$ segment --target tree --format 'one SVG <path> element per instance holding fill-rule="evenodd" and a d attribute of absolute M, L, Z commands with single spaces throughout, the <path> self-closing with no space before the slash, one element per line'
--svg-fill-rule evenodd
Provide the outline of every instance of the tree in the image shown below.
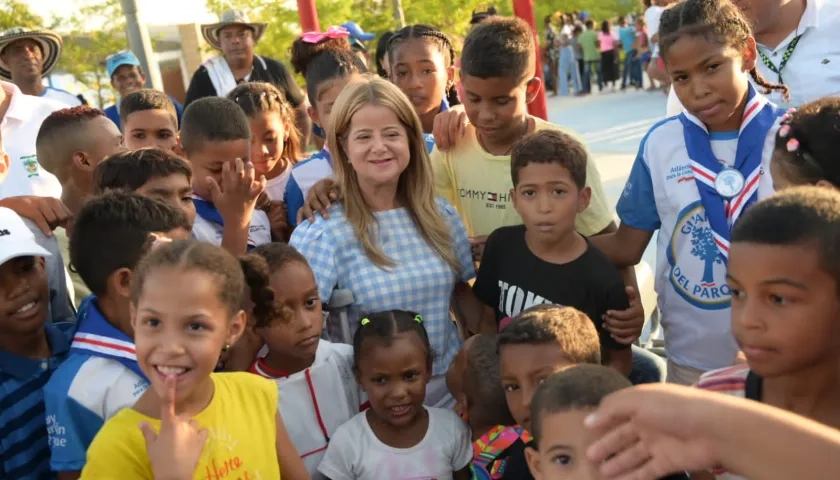
<path fill-rule="evenodd" d="M 59 20 L 63 31 L 63 50 L 58 65 L 58 69 L 72 75 L 77 81 L 97 93 L 93 102 L 101 108 L 112 99 L 113 94 L 110 89 L 110 80 L 105 69 L 105 58 L 109 55 L 128 48 L 125 32 L 125 18 L 118 0 L 93 0 L 81 5 L 77 12 L 69 18 Z"/>
<path fill-rule="evenodd" d="M 0 31 L 4 31 L 10 28 L 16 27 L 39 28 L 44 25 L 43 18 L 32 12 L 26 4 L 18 0 L 0 0 Z"/>
<path fill-rule="evenodd" d="M 695 224 L 691 232 L 691 242 L 692 248 L 690 253 L 704 262 L 704 270 L 701 282 L 703 286 L 714 285 L 714 265 L 723 263 L 722 256 L 715 242 L 712 230 L 708 226 Z"/>

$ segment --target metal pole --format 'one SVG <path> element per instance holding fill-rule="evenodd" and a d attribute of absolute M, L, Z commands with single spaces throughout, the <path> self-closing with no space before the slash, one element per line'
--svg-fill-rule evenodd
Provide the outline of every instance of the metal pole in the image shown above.
<path fill-rule="evenodd" d="M 147 87 L 163 91 L 163 84 L 158 63 L 156 60 L 146 26 L 141 20 L 137 2 L 137 0 L 120 0 L 123 11 L 126 17 L 126 24 L 129 48 L 138 58 L 147 77 Z"/>
<path fill-rule="evenodd" d="M 529 113 L 544 120 L 547 120 L 547 105 L 545 93 L 545 80 L 543 77 L 543 70 L 541 60 L 540 44 L 535 23 L 533 4 L 533 0 L 513 0 L 514 12 L 516 16 L 526 21 L 533 30 L 536 49 L 536 76 L 542 79 L 542 86 L 533 102 L 529 106 Z"/>
<path fill-rule="evenodd" d="M 303 32 L 316 31 L 320 31 L 319 20 L 315 0 L 297 0 L 300 24 Z"/>
<path fill-rule="evenodd" d="M 394 17 L 397 22 L 398 26 L 400 29 L 406 26 L 404 11 L 403 10 L 401 0 L 393 0 Z"/>

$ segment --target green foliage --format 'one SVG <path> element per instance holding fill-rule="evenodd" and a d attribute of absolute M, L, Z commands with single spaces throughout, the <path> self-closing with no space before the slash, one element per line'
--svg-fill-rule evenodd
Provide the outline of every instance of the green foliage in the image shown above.
<path fill-rule="evenodd" d="M 38 28 L 44 26 L 44 20 L 39 16 L 30 11 L 28 5 L 18 0 L 0 0 L 0 31 L 19 26 L 31 28 Z"/>
<path fill-rule="evenodd" d="M 96 92 L 96 98 L 88 100 L 100 107 L 106 106 L 112 99 L 112 94 L 104 63 L 106 56 L 128 48 L 125 32 L 125 20 L 119 0 L 91 0 L 80 5 L 78 11 L 69 18 L 61 19 L 61 23 L 64 43 L 63 50 L 58 66 L 60 70 L 74 76 L 79 83 Z M 89 25 L 101 25 L 102 27 L 94 30 L 84 29 Z"/>

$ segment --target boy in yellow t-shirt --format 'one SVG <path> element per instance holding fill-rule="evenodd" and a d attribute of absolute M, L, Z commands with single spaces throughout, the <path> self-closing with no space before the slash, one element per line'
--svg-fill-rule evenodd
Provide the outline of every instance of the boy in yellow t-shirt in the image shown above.
<path fill-rule="evenodd" d="M 528 133 L 541 130 L 559 130 L 580 140 L 574 132 L 527 114 L 527 106 L 536 96 L 541 86 L 539 78 L 534 76 L 535 50 L 532 32 L 525 22 L 516 18 L 499 17 L 489 19 L 474 28 L 466 38 L 461 61 L 461 79 L 464 95 L 463 104 L 470 123 L 463 138 L 451 149 L 445 152 L 436 149 L 431 156 L 435 174 L 436 192 L 456 206 L 470 233 L 478 244 L 496 228 L 521 224 L 522 220 L 513 207 L 511 199 L 510 153 L 515 143 Z M 587 185 L 592 191 L 591 205 L 576 218 L 575 229 L 584 236 L 592 236 L 614 226 L 597 169 L 593 161 L 587 163 Z"/>

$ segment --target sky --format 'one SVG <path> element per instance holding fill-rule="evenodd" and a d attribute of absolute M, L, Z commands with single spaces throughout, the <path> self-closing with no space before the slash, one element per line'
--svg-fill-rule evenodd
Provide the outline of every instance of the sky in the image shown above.
<path fill-rule="evenodd" d="M 206 0 L 136 0 L 141 17 L 147 24 L 158 25 L 171 25 L 175 24 L 212 21 L 216 18 L 206 10 Z M 61 16 L 68 16 L 74 12 L 79 4 L 89 3 L 83 0 L 23 0 L 34 12 L 46 18 L 56 15 Z"/>

